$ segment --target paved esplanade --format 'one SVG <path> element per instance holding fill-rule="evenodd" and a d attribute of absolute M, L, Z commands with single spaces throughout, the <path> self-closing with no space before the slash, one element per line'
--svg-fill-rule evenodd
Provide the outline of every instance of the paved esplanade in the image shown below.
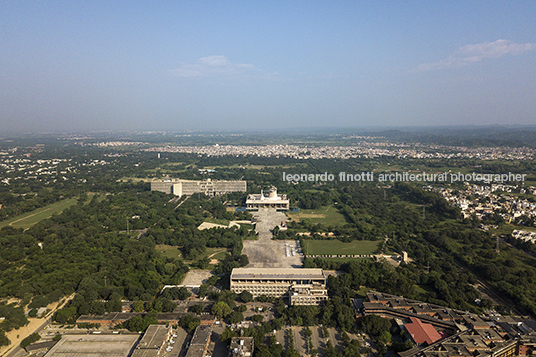
<path fill-rule="evenodd" d="M 243 254 L 247 254 L 250 264 L 246 266 L 249 268 L 288 268 L 293 267 L 297 268 L 302 266 L 301 256 L 297 253 L 293 256 L 290 245 L 296 246 L 295 240 L 272 240 L 273 236 L 272 231 L 276 226 L 280 226 L 281 222 L 287 220 L 286 215 L 271 208 L 263 208 L 252 214 L 258 217 L 258 221 L 255 227 L 256 232 L 258 232 L 259 239 L 254 241 L 245 239 L 244 243 Z M 287 250 L 291 253 L 287 256 Z"/>

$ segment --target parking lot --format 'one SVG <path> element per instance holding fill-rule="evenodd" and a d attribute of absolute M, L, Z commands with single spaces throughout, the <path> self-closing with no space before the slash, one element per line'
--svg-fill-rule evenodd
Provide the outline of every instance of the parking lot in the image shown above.
<path fill-rule="evenodd" d="M 275 334 L 277 341 L 286 349 L 290 348 L 288 334 L 292 334 L 294 342 L 294 347 L 301 356 L 308 356 L 312 353 L 310 352 L 308 339 L 305 332 L 307 328 L 299 326 L 293 326 L 276 332 Z M 323 328 L 318 326 L 312 326 L 310 329 L 312 333 L 311 338 L 313 349 L 316 349 L 322 355 L 327 345 L 327 341 L 330 340 L 333 346 L 341 350 L 344 348 L 344 344 L 341 333 L 338 329 L 332 328 L 328 328 L 328 334 L 326 337 L 324 334 Z M 366 356 L 366 346 L 363 338 L 354 334 L 348 333 L 350 339 L 355 339 L 359 340 L 362 346 L 359 352 L 364 356 Z"/>

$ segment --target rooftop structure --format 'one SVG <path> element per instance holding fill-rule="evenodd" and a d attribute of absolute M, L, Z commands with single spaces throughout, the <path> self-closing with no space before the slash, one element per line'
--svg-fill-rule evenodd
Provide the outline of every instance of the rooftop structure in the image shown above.
<path fill-rule="evenodd" d="M 191 342 L 185 357 L 203 357 L 205 356 L 210 342 L 210 338 L 212 333 L 212 325 L 202 325 L 197 327 L 192 338 Z"/>
<path fill-rule="evenodd" d="M 525 356 L 532 355 L 536 350 L 536 322 L 527 318 L 511 316 L 490 317 L 477 315 L 464 311 L 452 309 L 441 306 L 374 291 L 370 291 L 367 295 L 367 301 L 362 303 L 354 298 L 353 305 L 357 312 L 364 315 L 375 314 L 389 319 L 394 318 L 398 325 L 409 333 L 417 346 L 409 350 L 397 353 L 401 357 L 509 357 L 516 355 Z"/>
<path fill-rule="evenodd" d="M 124 322 L 135 316 L 144 316 L 146 313 L 130 312 L 113 312 L 102 315 L 82 315 L 77 319 L 76 323 L 98 323 L 102 325 L 111 325 L 113 326 Z M 170 324 L 177 324 L 182 316 L 185 315 L 182 313 L 157 313 L 157 319 L 159 323 Z"/>
<path fill-rule="evenodd" d="M 412 338 L 415 343 L 419 344 L 426 343 L 429 345 L 441 339 L 442 337 L 435 329 L 431 324 L 423 323 L 419 318 L 410 317 L 411 323 L 404 324 L 404 327 L 408 332 Z"/>
<path fill-rule="evenodd" d="M 253 337 L 233 337 L 229 347 L 231 356 L 243 356 L 248 357 L 253 355 L 254 345 L 254 341 Z"/>
<path fill-rule="evenodd" d="M 163 192 L 169 194 L 173 194 L 180 197 L 184 195 L 192 195 L 198 193 L 202 193 L 208 196 L 214 196 L 234 192 L 246 192 L 247 185 L 246 181 L 240 181 L 212 180 L 210 179 L 202 180 L 165 179 L 166 180 L 155 180 L 151 181 L 151 190 Z"/>
<path fill-rule="evenodd" d="M 150 325 L 147 329 L 145 333 L 132 354 L 131 357 L 153 357 L 159 356 L 164 347 L 165 343 L 170 339 L 171 333 L 171 328 L 167 327 L 163 325 Z"/>
<path fill-rule="evenodd" d="M 304 269 L 282 268 L 234 268 L 231 274 L 231 285 L 230 289 L 236 293 L 240 293 L 245 290 L 249 292 L 255 297 L 263 295 L 274 297 L 279 297 L 288 296 L 292 305 L 314 305 L 328 299 L 326 284 L 326 276 L 322 269 Z"/>
<path fill-rule="evenodd" d="M 67 356 L 74 357 L 90 357 L 94 356 L 111 357 L 125 357 L 129 356 L 132 349 L 139 337 L 139 334 L 82 334 L 71 335 L 65 334 L 58 342 L 45 356 L 48 357 L 63 357 Z"/>
<path fill-rule="evenodd" d="M 249 194 L 247 198 L 246 203 L 247 210 L 257 210 L 260 208 L 274 208 L 278 210 L 289 210 L 289 201 L 288 196 L 284 194 L 278 195 L 276 187 L 272 187 L 266 196 L 261 190 L 261 194 Z"/>

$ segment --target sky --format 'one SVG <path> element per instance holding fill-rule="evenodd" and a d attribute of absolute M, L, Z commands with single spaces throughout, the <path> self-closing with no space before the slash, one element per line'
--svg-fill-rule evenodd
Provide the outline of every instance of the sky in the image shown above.
<path fill-rule="evenodd" d="M 536 1 L 524 1 L 314 1 L 202 1 L 52 1 L 2 0 L 0 6 L 0 131 L 23 132 L 77 132 L 93 130 L 143 130 L 147 131 L 218 130 L 230 131 L 285 128 L 536 124 Z"/>

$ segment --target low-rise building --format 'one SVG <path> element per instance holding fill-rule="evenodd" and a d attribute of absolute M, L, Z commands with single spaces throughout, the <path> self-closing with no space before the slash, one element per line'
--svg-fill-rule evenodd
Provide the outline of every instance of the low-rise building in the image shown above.
<path fill-rule="evenodd" d="M 254 345 L 254 341 L 253 337 L 233 337 L 229 346 L 230 352 L 230 357 L 239 356 L 249 357 L 253 355 Z"/>
<path fill-rule="evenodd" d="M 147 329 L 139 343 L 137 345 L 131 356 L 132 357 L 155 357 L 159 356 L 164 349 L 165 343 L 170 339 L 171 335 L 171 328 L 163 325 L 150 325 Z"/>
<path fill-rule="evenodd" d="M 212 325 L 201 325 L 196 328 L 185 357 L 205 357 L 207 352 L 209 343 L 210 343 L 210 339 L 212 332 Z"/>

